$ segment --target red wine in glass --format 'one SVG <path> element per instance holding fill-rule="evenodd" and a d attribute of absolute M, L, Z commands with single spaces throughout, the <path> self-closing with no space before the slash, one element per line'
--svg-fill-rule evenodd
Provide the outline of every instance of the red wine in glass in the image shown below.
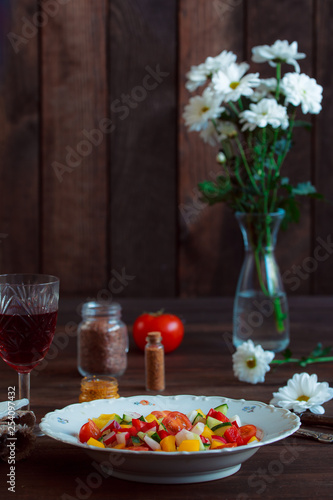
<path fill-rule="evenodd" d="M 17 371 L 24 373 L 29 373 L 45 356 L 52 342 L 55 330 L 57 318 L 57 311 L 46 313 L 25 315 L 15 314 L 0 314 L 0 348 L 1 356 L 6 363 Z"/>
<path fill-rule="evenodd" d="M 30 408 L 30 372 L 46 355 L 53 339 L 56 325 L 59 295 L 59 278 L 50 275 L 28 274 L 6 274 L 0 276 L 0 355 L 6 363 L 18 372 L 19 382 L 19 399 L 28 399 Z"/>

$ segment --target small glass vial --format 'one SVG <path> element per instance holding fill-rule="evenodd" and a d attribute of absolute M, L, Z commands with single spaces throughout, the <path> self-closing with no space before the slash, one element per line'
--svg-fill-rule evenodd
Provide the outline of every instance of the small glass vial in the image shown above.
<path fill-rule="evenodd" d="M 102 399 L 119 398 L 118 389 L 118 382 L 116 378 L 107 376 L 92 376 L 88 377 L 84 377 L 81 382 L 81 393 L 79 397 L 79 402 L 88 402 L 93 400 Z"/>
<path fill-rule="evenodd" d="M 127 367 L 128 337 L 128 333 L 126 325 L 121 321 L 121 306 L 117 303 L 108 303 L 91 301 L 83 304 L 81 311 L 82 320 L 78 327 L 78 370 L 82 376 L 105 375 L 119 377 L 124 373 Z"/>
<path fill-rule="evenodd" d="M 145 355 L 146 391 L 162 392 L 165 388 L 165 375 L 164 352 L 164 348 L 161 342 L 161 332 L 150 332 L 146 338 Z"/>

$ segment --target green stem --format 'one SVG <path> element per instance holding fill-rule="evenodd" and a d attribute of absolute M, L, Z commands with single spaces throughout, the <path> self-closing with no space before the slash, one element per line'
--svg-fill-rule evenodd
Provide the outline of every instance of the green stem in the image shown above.
<path fill-rule="evenodd" d="M 277 85 L 275 96 L 276 100 L 278 101 L 280 93 L 280 89 L 281 73 L 281 63 L 277 63 L 276 69 L 276 73 Z"/>
<path fill-rule="evenodd" d="M 277 360 L 275 359 L 271 361 L 271 364 L 283 364 L 291 362 L 298 363 L 302 362 L 303 361 L 307 363 L 305 364 L 313 364 L 319 362 L 326 362 L 333 361 L 333 356 L 328 356 L 330 357 L 325 357 L 311 358 L 304 360 L 296 358 L 290 358 L 281 360 Z"/>
<path fill-rule="evenodd" d="M 237 117 L 238 117 L 239 113 L 238 109 L 237 108 L 234 104 L 233 102 L 229 101 L 228 104 L 232 110 L 233 110 Z"/>
<path fill-rule="evenodd" d="M 253 177 L 249 166 L 247 160 L 244 150 L 240 141 L 237 136 L 236 138 L 235 136 L 235 141 L 237 145 L 243 161 L 243 163 L 249 177 L 251 183 L 258 195 L 260 195 L 260 191 Z"/>

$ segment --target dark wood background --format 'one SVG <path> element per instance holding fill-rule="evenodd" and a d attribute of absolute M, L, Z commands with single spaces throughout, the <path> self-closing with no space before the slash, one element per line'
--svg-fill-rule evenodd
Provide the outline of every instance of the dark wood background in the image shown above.
<path fill-rule="evenodd" d="M 124 297 L 233 295 L 242 259 L 241 235 L 232 214 L 222 205 L 204 209 L 198 198 L 197 183 L 216 172 L 215 150 L 202 142 L 197 134 L 186 132 L 182 118 L 183 109 L 190 96 L 184 87 L 186 73 L 191 66 L 226 49 L 234 51 L 241 60 L 249 59 L 252 45 L 272 43 L 277 39 L 297 40 L 307 58 L 301 62 L 302 71 L 316 78 L 324 88 L 323 112 L 315 118 L 312 133 L 298 132 L 284 172 L 293 180 L 312 181 L 327 198 L 327 203 L 303 203 L 301 221 L 279 237 L 277 255 L 282 273 L 287 273 L 286 288 L 289 294 L 329 294 L 333 292 L 333 268 L 329 243 L 333 226 L 332 128 L 331 121 L 333 102 L 331 89 L 333 6 L 332 0 L 88 0 L 3 0 L 1 9 L 0 198 L 0 230 L 1 272 L 48 272 L 61 277 L 63 295 L 120 294 Z M 328 243 L 320 252 L 328 258 L 319 262 L 314 257 L 320 241 Z M 86 137 L 94 128 L 93 145 Z"/>

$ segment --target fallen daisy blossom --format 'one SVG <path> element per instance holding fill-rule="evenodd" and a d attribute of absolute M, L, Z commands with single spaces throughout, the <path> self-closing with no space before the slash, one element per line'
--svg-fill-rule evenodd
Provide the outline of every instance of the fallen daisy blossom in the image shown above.
<path fill-rule="evenodd" d="M 273 398 L 269 403 L 298 413 L 308 410 L 315 414 L 323 414 L 325 411 L 322 404 L 333 398 L 333 389 L 329 387 L 328 383 L 326 382 L 319 383 L 316 374 L 300 373 L 302 374 L 294 374 L 293 378 L 288 380 L 287 385 L 279 389 L 278 392 L 273 393 Z"/>
<path fill-rule="evenodd" d="M 255 346 L 252 340 L 248 340 L 240 345 L 232 356 L 233 362 L 233 370 L 236 377 L 241 381 L 256 384 L 259 382 L 264 382 L 266 372 L 270 370 L 270 363 L 274 357 L 274 353 L 270 351 L 264 351 L 260 345 Z"/>

